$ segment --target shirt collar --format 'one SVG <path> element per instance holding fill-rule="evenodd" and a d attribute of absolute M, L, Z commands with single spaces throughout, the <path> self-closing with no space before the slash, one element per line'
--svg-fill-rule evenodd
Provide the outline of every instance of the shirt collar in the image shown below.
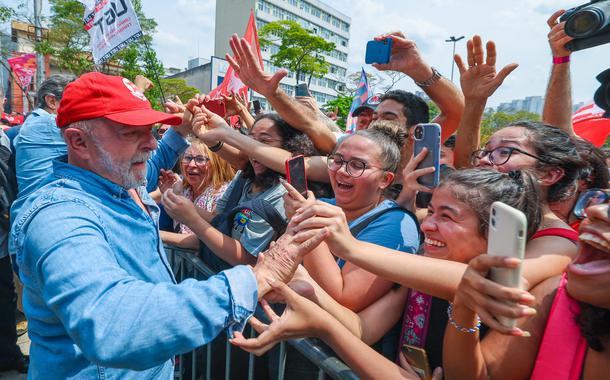
<path fill-rule="evenodd" d="M 124 197 L 130 197 L 130 196 L 126 189 L 119 185 L 93 172 L 71 164 L 67 163 L 67 156 L 63 156 L 53 161 L 53 165 L 54 173 L 57 178 L 69 179 L 80 183 L 84 187 L 93 187 L 101 191 L 106 192 L 112 196 L 123 198 Z"/>

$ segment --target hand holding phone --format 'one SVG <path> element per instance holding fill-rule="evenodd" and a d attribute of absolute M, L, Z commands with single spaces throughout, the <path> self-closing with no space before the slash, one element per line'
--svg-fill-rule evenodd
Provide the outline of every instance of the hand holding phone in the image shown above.
<path fill-rule="evenodd" d="M 299 155 L 286 160 L 286 171 L 287 181 L 301 194 L 306 198 L 308 189 L 307 184 L 307 180 L 305 164 L 303 155 Z"/>
<path fill-rule="evenodd" d="M 522 260 L 525 254 L 525 250 L 527 230 L 527 220 L 524 214 L 520 211 L 501 202 L 494 202 L 491 207 L 489 222 L 488 243 L 487 254 L 493 256 L 500 256 L 513 257 Z M 499 284 L 507 287 L 518 288 L 522 288 L 521 279 L 522 269 L 520 264 L 517 268 L 491 268 L 489 278 L 493 281 Z M 516 326 L 516 319 L 513 319 L 499 316 L 497 319 L 501 324 L 511 328 Z"/>
<path fill-rule="evenodd" d="M 389 63 L 391 55 L 392 47 L 392 39 L 388 38 L 379 41 L 373 40 L 367 42 L 365 57 L 365 63 L 370 64 L 374 63 L 381 64 L 385 64 Z"/>
<path fill-rule="evenodd" d="M 435 168 L 434 172 L 421 176 L 417 180 L 420 184 L 432 189 L 438 186 L 440 178 L 440 148 L 441 144 L 440 140 L 441 136 L 441 129 L 439 124 L 430 123 L 428 124 L 419 124 L 414 127 L 414 156 L 417 156 L 425 147 L 428 151 L 428 152 L 423 160 L 419 164 L 416 169 L 421 169 L 431 167 Z"/>
<path fill-rule="evenodd" d="M 428 358 L 425 349 L 405 344 L 402 348 L 402 353 L 414 372 L 416 372 L 419 377 L 424 380 L 430 380 L 432 377 L 432 372 L 430 368 Z"/>

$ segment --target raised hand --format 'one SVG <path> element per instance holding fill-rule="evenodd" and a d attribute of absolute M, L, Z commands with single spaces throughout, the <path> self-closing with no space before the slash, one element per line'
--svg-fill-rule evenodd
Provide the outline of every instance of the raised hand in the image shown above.
<path fill-rule="evenodd" d="M 291 279 L 297 268 L 302 261 L 304 256 L 321 243 L 325 238 L 327 234 L 326 229 L 322 228 L 311 234 L 305 239 L 296 240 L 293 230 L 289 229 L 266 251 L 260 255 L 253 270 L 259 286 L 259 297 L 263 297 L 269 290 L 266 279 L 274 279 L 286 283 Z"/>
<path fill-rule="evenodd" d="M 401 31 L 395 31 L 378 36 L 374 38 L 376 41 L 384 40 L 388 38 L 392 39 L 392 48 L 390 60 L 387 64 L 373 64 L 373 67 L 383 71 L 388 70 L 402 72 L 412 77 L 418 73 L 422 68 L 427 67 L 422 58 L 415 42 L 406 38 L 406 37 Z"/>
<path fill-rule="evenodd" d="M 398 204 L 410 210 L 413 210 L 413 204 L 417 191 L 427 192 L 431 192 L 434 190 L 420 184 L 417 180 L 422 176 L 433 173 L 436 169 L 434 167 L 430 167 L 419 169 L 417 167 L 425 158 L 428 152 L 428 148 L 424 148 L 421 152 L 408 162 L 403 171 L 403 188 L 396 200 Z"/>
<path fill-rule="evenodd" d="M 231 129 L 223 118 L 216 114 L 210 111 L 202 105 L 201 105 L 193 109 L 194 114 L 191 122 L 193 134 L 196 136 L 206 144 L 211 146 L 215 144 L 220 140 L 222 140 L 221 136 L 225 129 Z"/>
<path fill-rule="evenodd" d="M 553 57 L 559 57 L 570 56 L 572 52 L 564 46 L 568 43 L 575 38 L 568 36 L 565 32 L 565 22 L 559 22 L 558 20 L 566 11 L 562 9 L 555 12 L 547 21 L 548 26 L 551 30 L 548 34 L 548 39 L 551 49 Z"/>
<path fill-rule="evenodd" d="M 465 65 L 460 55 L 456 54 L 454 58 L 460 73 L 460 82 L 465 99 L 472 99 L 485 100 L 491 96 L 511 72 L 519 66 L 515 63 L 509 64 L 496 73 L 496 49 L 494 41 L 488 41 L 486 47 L 487 53 L 485 58 L 481 37 L 476 35 L 471 39 L 467 41 L 467 55 L 468 69 Z"/>
<path fill-rule="evenodd" d="M 307 192 L 307 198 L 306 198 L 294 188 L 291 184 L 286 181 L 281 179 L 280 181 L 285 188 L 286 188 L 287 192 L 283 197 L 284 201 L 284 207 L 287 218 L 291 219 L 299 208 L 305 208 L 309 206 L 314 204 L 316 200 L 314 194 L 310 191 Z"/>
<path fill-rule="evenodd" d="M 255 318 L 250 318 L 250 324 L 261 334 L 255 338 L 246 339 L 241 333 L 235 333 L 235 337 L 229 342 L 257 355 L 261 355 L 279 342 L 284 340 L 323 335 L 327 327 L 326 322 L 330 316 L 313 302 L 299 295 L 287 285 L 278 281 L 272 281 L 268 283 L 273 290 L 285 300 L 287 306 L 281 316 L 277 315 L 263 299 L 261 303 L 265 312 L 271 323 L 266 325 Z"/>
<path fill-rule="evenodd" d="M 295 230 L 295 239 L 299 241 L 310 238 L 313 235 L 317 234 L 320 229 L 328 230 L 325 242 L 334 254 L 341 257 L 342 253 L 349 249 L 355 239 L 351 234 L 344 212 L 341 208 L 321 201 L 317 201 L 312 205 L 299 209 L 288 226 Z"/>
<path fill-rule="evenodd" d="M 229 95 L 221 94 L 221 96 L 224 102 L 226 110 L 226 116 L 232 116 L 239 115 L 240 112 L 248 112 L 250 106 L 248 102 L 242 97 L 239 94 L 232 91 L 230 97 Z"/>
<path fill-rule="evenodd" d="M 289 73 L 286 69 L 280 69 L 275 74 L 271 74 L 264 71 L 246 39 L 240 39 L 235 33 L 230 40 L 230 45 L 235 57 L 231 57 L 228 53 L 225 57 L 243 83 L 257 92 L 268 98 L 274 95 L 278 90 L 280 81 Z"/>
<path fill-rule="evenodd" d="M 454 312 L 464 307 L 477 314 L 484 324 L 502 333 L 518 336 L 528 335 L 517 327 L 513 328 L 505 326 L 496 320 L 495 316 L 502 316 L 510 318 L 518 318 L 535 314 L 536 310 L 529 307 L 535 303 L 535 299 L 531 294 L 524 290 L 502 286 L 486 278 L 489 271 L 492 267 L 505 268 L 516 268 L 519 264 L 519 259 L 482 254 L 471 260 L 454 296 Z"/>
<path fill-rule="evenodd" d="M 171 189 L 177 194 L 181 194 L 183 187 L 183 182 L 181 177 L 176 173 L 171 170 L 160 169 L 159 186 L 159 190 L 163 193 L 169 189 Z"/>
<path fill-rule="evenodd" d="M 165 210 L 172 219 L 177 222 L 188 226 L 192 226 L 201 219 L 197 211 L 195 204 L 187 198 L 181 195 L 175 193 L 170 189 L 164 192 L 162 196 L 162 203 Z"/>

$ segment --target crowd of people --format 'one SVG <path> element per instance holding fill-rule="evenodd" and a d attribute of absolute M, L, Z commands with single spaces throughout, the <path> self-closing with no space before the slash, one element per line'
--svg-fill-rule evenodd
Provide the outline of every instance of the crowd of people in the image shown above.
<path fill-rule="evenodd" d="M 154 111 L 143 93 L 153 84 L 141 76 L 134 81 L 94 72 L 77 77 L 52 75 L 37 90 L 37 108 L 3 140 L 8 177 L 14 169 L 16 194 L 0 236 L 1 302 L 8 315 L 1 320 L 0 369 L 28 370 L 30 378 L 173 378 L 174 357 L 208 343 L 226 328 L 232 344 L 260 356 L 282 340 L 313 336 L 322 340 L 361 378 L 398 379 L 601 379 L 610 371 L 610 205 L 608 153 L 575 135 L 571 122 L 570 42 L 557 12 L 548 21 L 553 62 L 541 121 L 523 120 L 498 128 L 487 141 L 481 141 L 480 127 L 487 101 L 519 65 L 511 64 L 496 70 L 496 45 L 475 35 L 467 42 L 466 55 L 454 57 L 460 76 L 459 88 L 426 62 L 414 41 L 397 31 L 374 38 L 393 40 L 388 64 L 373 64 L 378 70 L 402 72 L 412 79 L 440 109 L 432 121 L 426 101 L 411 93 L 393 89 L 356 110 L 357 130 L 347 135 L 307 96 L 292 97 L 279 86 L 288 71 L 264 72 L 249 42 L 234 35 L 226 59 L 244 84 L 266 98 L 274 112 L 253 114 L 248 100 L 237 92 L 221 96 L 227 114 L 221 116 L 208 109 L 209 96 L 166 102 L 166 112 Z M 491 206 L 498 201 L 523 213 L 527 224 L 524 259 L 488 255 Z M 434 189 L 422 185 L 420 179 L 438 169 L 419 166 L 430 151 L 414 154 L 414 126 L 431 122 L 441 127 L 440 182 Z M 163 245 L 186 248 L 219 274 L 204 281 L 189 279 L 176 284 Z M 18 274 L 31 342 L 29 362 L 16 345 L 13 271 Z M 286 180 L 287 160 L 303 154 L 309 190 L 301 193 Z M 521 269 L 522 286 L 514 288 L 490 280 L 489 273 L 497 268 Z M 269 320 L 264 322 L 252 316 L 259 302 Z M 260 334 L 247 339 L 242 332 L 248 322 Z M 307 372 L 294 372 L 288 378 L 308 378 Z M 287 305 L 280 314 L 277 303 Z"/>

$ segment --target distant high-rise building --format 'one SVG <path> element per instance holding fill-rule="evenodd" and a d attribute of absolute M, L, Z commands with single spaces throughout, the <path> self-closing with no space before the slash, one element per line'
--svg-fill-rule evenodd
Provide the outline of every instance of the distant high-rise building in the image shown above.
<path fill-rule="evenodd" d="M 322 78 L 312 78 L 310 85 L 310 91 L 320 105 L 337 97 L 337 88 L 345 87 L 347 73 L 348 47 L 349 43 L 351 18 L 319 0 L 216 0 L 215 42 L 214 56 L 224 58 L 226 53 L 232 54 L 229 45 L 229 39 L 235 33 L 242 36 L 252 8 L 255 12 L 256 23 L 259 30 L 267 23 L 278 20 L 292 20 L 326 40 L 335 43 L 335 49 L 324 57 L 330 64 L 329 73 Z M 271 55 L 279 50 L 279 45 L 273 45 L 261 51 L 266 71 L 274 72 L 280 69 L 271 65 L 269 61 Z M 293 94 L 296 81 L 294 72 L 285 77 L 279 85 L 289 94 Z M 298 82 L 303 82 L 309 79 L 302 75 Z"/>
<path fill-rule="evenodd" d="M 515 113 L 521 111 L 525 111 L 541 115 L 543 107 L 544 102 L 544 98 L 540 96 L 529 96 L 524 99 L 517 99 L 507 102 L 502 103 L 497 107 L 497 111 L 500 112 Z"/>

